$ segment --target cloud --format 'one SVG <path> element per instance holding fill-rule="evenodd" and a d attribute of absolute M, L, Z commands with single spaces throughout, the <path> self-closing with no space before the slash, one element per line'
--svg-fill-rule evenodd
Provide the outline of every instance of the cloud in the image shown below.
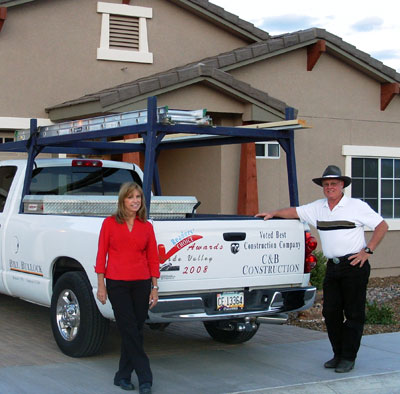
<path fill-rule="evenodd" d="M 400 57 L 400 52 L 399 50 L 387 49 L 386 50 L 372 51 L 371 54 L 373 57 L 381 60 L 392 59 Z"/>
<path fill-rule="evenodd" d="M 268 32 L 275 32 L 283 33 L 295 31 L 310 28 L 315 26 L 317 19 L 309 16 L 303 15 L 288 14 L 284 15 L 264 18 L 259 22 L 257 24 L 260 28 Z"/>
<path fill-rule="evenodd" d="M 351 28 L 356 31 L 361 32 L 366 32 L 376 30 L 381 28 L 384 22 L 382 18 L 378 17 L 368 17 L 363 19 L 362 19 L 355 23 L 351 25 Z"/>

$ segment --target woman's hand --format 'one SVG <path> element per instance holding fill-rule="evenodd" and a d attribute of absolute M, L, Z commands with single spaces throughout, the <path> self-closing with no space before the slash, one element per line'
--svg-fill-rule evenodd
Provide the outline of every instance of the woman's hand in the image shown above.
<path fill-rule="evenodd" d="M 97 299 L 104 305 L 106 303 L 107 299 L 107 291 L 105 287 L 103 288 L 98 288 L 97 293 Z"/>
<path fill-rule="evenodd" d="M 106 287 L 104 281 L 104 274 L 98 274 L 98 281 L 97 298 L 103 305 L 106 303 L 107 299 L 107 292 Z"/>
<path fill-rule="evenodd" d="M 151 309 L 157 304 L 158 300 L 158 289 L 156 288 L 152 288 L 149 298 L 149 309 Z"/>

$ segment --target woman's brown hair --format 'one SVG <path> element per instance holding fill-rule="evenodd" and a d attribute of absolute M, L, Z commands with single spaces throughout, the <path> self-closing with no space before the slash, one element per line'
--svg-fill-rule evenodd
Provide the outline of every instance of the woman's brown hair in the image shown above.
<path fill-rule="evenodd" d="M 137 213 L 137 216 L 141 221 L 146 222 L 147 220 L 147 211 L 146 207 L 144 194 L 142 189 L 137 183 L 133 182 L 127 182 L 121 185 L 118 197 L 118 206 L 117 210 L 115 214 L 116 221 L 121 224 L 126 222 L 127 215 L 124 203 L 125 198 L 126 198 L 135 191 L 139 192 L 141 196 L 141 206 Z"/>

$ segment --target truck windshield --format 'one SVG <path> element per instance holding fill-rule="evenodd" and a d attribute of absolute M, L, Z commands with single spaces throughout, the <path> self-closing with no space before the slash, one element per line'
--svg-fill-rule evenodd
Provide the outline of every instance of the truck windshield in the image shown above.
<path fill-rule="evenodd" d="M 32 176 L 32 180 L 29 194 L 34 195 L 118 195 L 119 189 L 122 183 L 127 182 L 135 182 L 142 186 L 141 180 L 138 174 L 133 170 L 113 168 L 97 167 L 46 167 L 34 169 Z"/>

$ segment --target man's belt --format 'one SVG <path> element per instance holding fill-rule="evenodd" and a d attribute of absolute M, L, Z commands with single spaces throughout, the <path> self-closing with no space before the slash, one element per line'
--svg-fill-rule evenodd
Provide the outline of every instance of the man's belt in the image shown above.
<path fill-rule="evenodd" d="M 348 254 L 344 256 L 339 257 L 335 257 L 328 259 L 328 262 L 331 262 L 335 264 L 338 264 L 349 261 L 348 258 L 356 253 L 351 253 L 353 254 Z"/>

